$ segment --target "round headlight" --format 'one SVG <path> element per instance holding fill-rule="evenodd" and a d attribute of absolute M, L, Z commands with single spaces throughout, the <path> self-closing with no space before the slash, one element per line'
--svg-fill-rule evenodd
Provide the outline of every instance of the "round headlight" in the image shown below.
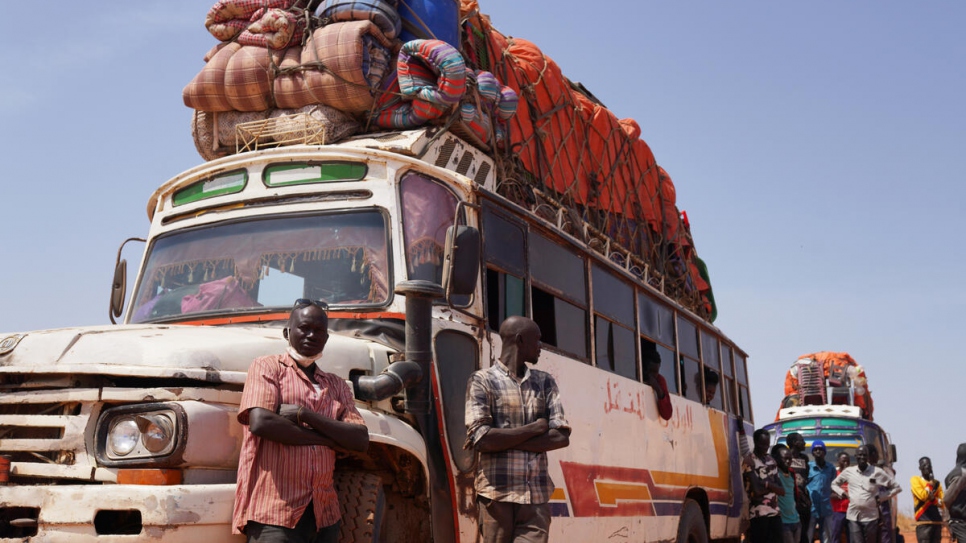
<path fill-rule="evenodd" d="M 111 429 L 107 439 L 109 447 L 113 453 L 122 456 L 129 454 L 136 446 L 140 437 L 141 433 L 136 423 L 133 419 L 123 419 L 115 424 Z"/>
<path fill-rule="evenodd" d="M 173 438 L 172 423 L 166 416 L 160 415 L 148 415 L 144 416 L 138 416 L 138 425 L 142 433 L 141 439 L 146 449 L 153 453 L 157 453 L 162 451 L 169 446 Z"/>

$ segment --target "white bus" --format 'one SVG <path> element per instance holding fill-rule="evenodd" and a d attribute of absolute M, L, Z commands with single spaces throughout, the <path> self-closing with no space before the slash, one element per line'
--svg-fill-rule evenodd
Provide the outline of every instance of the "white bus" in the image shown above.
<path fill-rule="evenodd" d="M 205 163 L 164 183 L 149 200 L 150 232 L 126 310 L 126 266 L 119 260 L 112 295 L 112 318 L 125 315 L 119 325 L 0 334 L 0 453 L 11 461 L 7 484 L 0 487 L 0 541 L 232 541 L 230 521 L 240 437 L 235 416 L 248 365 L 255 356 L 284 352 L 281 330 L 295 298 L 323 299 L 329 303 L 332 336 L 319 366 L 350 381 L 372 437 L 368 454 L 339 456 L 337 483 L 344 505 L 343 541 L 476 542 L 473 453 L 463 450 L 465 387 L 470 373 L 493 363 L 500 351 L 498 324 L 509 315 L 531 316 L 541 327 L 544 348 L 538 366 L 556 376 L 573 433 L 569 448 L 551 452 L 553 541 L 738 541 L 743 499 L 738 440 L 752 421 L 745 352 L 719 331 L 563 229 L 500 195 L 492 159 L 453 135 L 433 129 L 360 137 L 327 147 L 302 145 L 242 153 Z M 641 351 L 655 348 L 673 395 L 673 417 L 660 419 L 652 390 L 641 381 Z M 710 406 L 704 403 L 704 367 L 720 373 L 721 385 Z"/>

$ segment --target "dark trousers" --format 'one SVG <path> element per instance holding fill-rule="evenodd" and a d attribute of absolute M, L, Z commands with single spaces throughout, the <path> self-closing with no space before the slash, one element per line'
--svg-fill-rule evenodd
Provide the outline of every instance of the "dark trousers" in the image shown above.
<path fill-rule="evenodd" d="M 246 525 L 245 531 L 248 543 L 338 543 L 340 524 L 339 522 L 321 529 L 316 529 L 315 517 L 312 503 L 310 502 L 295 528 L 290 528 L 249 521 Z"/>
<path fill-rule="evenodd" d="M 800 523 L 802 527 L 800 538 L 800 543 L 808 543 L 807 540 L 809 533 L 808 526 L 809 528 L 810 517 L 811 511 L 809 507 L 805 509 L 797 509 L 800 519 Z"/>
<path fill-rule="evenodd" d="M 916 535 L 918 543 L 941 543 L 942 535 L 942 524 L 921 524 L 916 526 Z"/>
<path fill-rule="evenodd" d="M 952 519 L 949 523 L 949 528 L 952 535 L 957 542 L 966 543 L 966 521 L 956 519 Z"/>
<path fill-rule="evenodd" d="M 877 543 L 879 535 L 879 519 L 868 521 L 849 521 L 849 543 Z"/>
<path fill-rule="evenodd" d="M 830 536 L 829 541 L 832 543 L 842 543 L 842 536 L 845 535 L 847 540 L 849 535 L 848 527 L 848 523 L 845 512 L 833 512 L 830 523 Z"/>
<path fill-rule="evenodd" d="M 484 543 L 547 543 L 549 535 L 549 529 L 551 517 L 549 504 L 519 504 L 508 502 L 499 502 L 480 496 L 477 499 L 479 515 L 479 527 Z"/>
<path fill-rule="evenodd" d="M 750 519 L 748 534 L 748 539 L 749 543 L 775 543 L 783 541 L 783 525 L 780 515 L 766 517 L 757 517 Z"/>
<path fill-rule="evenodd" d="M 887 501 L 879 504 L 880 520 L 880 536 L 879 543 L 893 543 L 895 531 L 892 522 L 891 502 Z"/>

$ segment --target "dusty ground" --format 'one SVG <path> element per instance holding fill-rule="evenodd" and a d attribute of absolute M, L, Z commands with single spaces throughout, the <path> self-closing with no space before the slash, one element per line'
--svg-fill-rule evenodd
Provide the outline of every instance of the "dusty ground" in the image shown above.
<path fill-rule="evenodd" d="M 905 543 L 916 543 L 917 541 L 915 533 L 915 524 L 914 519 L 904 514 L 900 513 L 897 523 L 901 533 L 905 539 Z M 949 534 L 948 529 L 944 528 L 943 535 L 943 543 L 950 543 L 952 540 Z"/>

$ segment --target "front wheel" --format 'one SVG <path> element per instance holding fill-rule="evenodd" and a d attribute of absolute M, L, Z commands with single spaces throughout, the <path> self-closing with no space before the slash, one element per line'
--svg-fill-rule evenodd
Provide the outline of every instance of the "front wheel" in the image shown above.
<path fill-rule="evenodd" d="M 350 543 L 375 543 L 381 541 L 381 531 L 384 517 L 385 499 L 381 478 L 375 474 L 359 471 L 337 471 L 334 475 L 334 485 L 339 496 L 342 516 L 339 541 Z"/>
<path fill-rule="evenodd" d="M 691 499 L 687 499 L 684 504 L 680 518 L 680 522 L 677 537 L 677 543 L 708 543 L 708 534 L 702 510 L 698 503 Z"/>

